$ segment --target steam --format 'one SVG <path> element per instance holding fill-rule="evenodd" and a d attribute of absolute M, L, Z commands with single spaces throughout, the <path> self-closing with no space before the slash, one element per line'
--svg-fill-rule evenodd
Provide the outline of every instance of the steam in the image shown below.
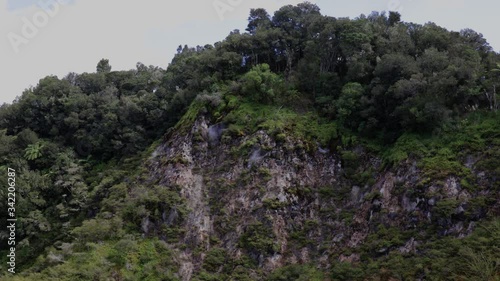
<path fill-rule="evenodd" d="M 264 152 L 259 148 L 257 148 L 252 151 L 252 152 L 249 159 L 248 160 L 248 168 L 250 168 L 255 164 L 256 164 L 262 160 L 265 156 L 266 155 L 262 153 Z"/>
<path fill-rule="evenodd" d="M 219 143 L 222 133 L 225 128 L 224 124 L 221 123 L 210 126 L 208 129 L 208 133 L 209 139 L 210 144 L 215 145 Z"/>

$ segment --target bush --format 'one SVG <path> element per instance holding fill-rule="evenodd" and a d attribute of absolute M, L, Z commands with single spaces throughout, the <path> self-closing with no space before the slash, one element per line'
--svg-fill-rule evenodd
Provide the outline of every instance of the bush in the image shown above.
<path fill-rule="evenodd" d="M 290 280 L 299 281 L 321 281 L 325 280 L 324 274 L 320 271 L 311 265 L 299 265 L 291 265 L 280 268 L 276 270 L 269 276 L 268 281 L 286 281 Z M 346 278 L 342 280 L 347 280 Z"/>
<path fill-rule="evenodd" d="M 242 77 L 242 93 L 244 96 L 251 97 L 255 101 L 268 104 L 274 102 L 276 97 L 279 93 L 278 85 L 282 82 L 278 75 L 271 72 L 268 64 L 262 64 L 254 67 L 247 73 Z"/>
<path fill-rule="evenodd" d="M 227 252 L 223 249 L 219 248 L 214 248 L 207 252 L 206 256 L 203 262 L 203 269 L 213 273 L 217 272 L 220 268 L 221 267 L 225 265 L 227 256 Z"/>
<path fill-rule="evenodd" d="M 259 222 L 247 226 L 245 231 L 240 237 L 239 246 L 247 250 L 252 254 L 262 255 L 269 255 L 274 253 L 278 251 L 278 245 L 274 241 L 275 237 L 273 232 L 268 230 L 270 229 Z"/>
<path fill-rule="evenodd" d="M 76 228 L 71 232 L 77 239 L 81 243 L 92 242 L 96 242 L 119 238 L 122 234 L 122 230 L 123 222 L 120 217 L 115 217 L 108 220 L 99 218 L 95 219 L 87 220 L 83 222 L 82 226 Z"/>

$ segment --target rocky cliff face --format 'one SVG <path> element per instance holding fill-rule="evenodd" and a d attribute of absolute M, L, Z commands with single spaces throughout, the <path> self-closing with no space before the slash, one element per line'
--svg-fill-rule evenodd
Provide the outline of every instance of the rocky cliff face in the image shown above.
<path fill-rule="evenodd" d="M 206 252 L 213 248 L 222 248 L 234 260 L 246 258 L 264 272 L 270 272 L 279 267 L 289 264 L 312 262 L 325 270 L 335 261 L 358 262 L 367 253 L 375 256 L 397 251 L 403 254 L 417 253 L 419 245 L 427 238 L 448 235 L 465 236 L 474 229 L 476 221 L 483 217 L 487 210 L 475 199 L 496 196 L 486 189 L 474 192 L 465 188 L 458 176 L 447 176 L 442 179 L 427 178 L 421 171 L 416 160 L 407 160 L 392 168 L 382 167 L 381 160 L 358 147 L 352 150 L 357 163 L 349 163 L 336 152 L 319 146 L 311 148 L 301 140 L 288 137 L 277 140 L 263 131 L 257 131 L 250 135 L 229 137 L 223 124 L 212 124 L 207 117 L 199 116 L 187 132 L 172 132 L 153 154 L 148 163 L 151 178 L 166 189 L 176 188 L 186 204 L 186 211 L 175 247 L 179 249 L 180 274 L 184 280 L 189 280 L 201 268 Z M 152 236 L 158 228 L 168 226 L 180 213 L 175 208 L 163 214 L 160 221 L 143 221 L 143 232 Z M 473 158 L 466 161 L 482 184 L 489 185 L 488 175 L 474 168 Z M 346 165 L 355 166 L 356 173 L 366 173 L 365 181 L 353 180 L 346 172 Z"/>

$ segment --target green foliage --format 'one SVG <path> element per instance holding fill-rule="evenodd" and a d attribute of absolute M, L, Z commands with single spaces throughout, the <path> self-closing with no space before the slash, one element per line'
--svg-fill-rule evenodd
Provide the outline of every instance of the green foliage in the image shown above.
<path fill-rule="evenodd" d="M 38 142 L 34 144 L 29 144 L 25 150 L 25 152 L 24 156 L 26 160 L 32 161 L 42 157 L 42 153 L 41 151 L 43 147 L 43 144 L 39 142 Z"/>
<path fill-rule="evenodd" d="M 335 106 L 337 113 L 337 118 L 340 123 L 344 124 L 348 122 L 353 122 L 349 119 L 354 119 L 353 115 L 360 110 L 360 100 L 363 94 L 363 88 L 361 84 L 357 83 L 347 83 L 342 89 L 341 95 L 336 102 Z"/>
<path fill-rule="evenodd" d="M 252 254 L 263 255 L 271 255 L 279 250 L 278 246 L 275 242 L 275 237 L 272 231 L 270 231 L 265 225 L 260 222 L 256 222 L 247 226 L 245 231 L 240 237 L 239 242 L 239 246 L 247 251 Z"/>
<path fill-rule="evenodd" d="M 28 136 L 31 132 L 42 138 L 48 138 L 60 145 L 73 147 L 79 155 L 85 157 L 89 155 L 106 160 L 116 155 L 131 155 L 147 147 L 153 140 L 161 135 L 179 119 L 185 107 L 179 108 L 181 102 L 173 101 L 174 95 L 168 95 L 161 84 L 161 79 L 165 75 L 163 70 L 154 67 L 146 68 L 140 71 L 135 70 L 116 72 L 111 72 L 107 60 L 100 60 L 97 73 L 69 74 L 63 79 L 51 76 L 41 79 L 37 86 L 24 92 L 16 102 L 2 110 L 3 119 L 2 124 L 12 134 L 22 133 L 19 142 L 32 146 L 34 135 Z M 37 157 L 30 148 L 30 158 Z M 183 102 L 190 102 L 192 98 L 184 98 Z"/>
<path fill-rule="evenodd" d="M 89 251 L 83 252 L 75 252 L 70 244 L 64 244 L 58 249 L 53 249 L 52 252 L 38 260 L 38 264 L 34 267 L 39 270 L 31 272 L 26 272 L 23 277 L 18 276 L 19 280 L 55 280 L 59 281 L 80 280 L 103 280 L 119 278 L 122 280 L 161 280 L 176 281 L 180 280 L 175 273 L 178 271 L 178 265 L 172 259 L 173 254 L 164 242 L 154 239 L 145 239 L 125 238 L 116 242 L 108 242 L 96 244 L 92 243 L 87 244 Z M 50 264 L 53 259 L 61 260 L 58 264 Z"/>
<path fill-rule="evenodd" d="M 270 71 L 270 66 L 266 64 L 262 64 L 254 67 L 242 77 L 242 95 L 250 97 L 253 100 L 263 103 L 272 103 L 276 97 L 279 93 L 279 89 L 277 88 L 281 83 L 281 82 L 278 76 Z"/>
<path fill-rule="evenodd" d="M 261 176 L 263 180 L 267 182 L 267 181 L 271 180 L 272 176 L 270 170 L 266 168 L 262 167 L 260 167 L 259 169 L 258 167 L 258 172 L 260 176 Z"/>
<path fill-rule="evenodd" d="M 354 175 L 357 170 L 359 166 L 360 161 L 359 156 L 356 152 L 345 150 L 347 151 L 342 151 L 341 154 L 344 169 L 347 175 Z"/>
<path fill-rule="evenodd" d="M 71 232 L 76 238 L 79 243 L 96 242 L 102 241 L 106 240 L 119 238 L 122 234 L 122 229 L 123 223 L 121 218 L 116 217 L 111 219 L 93 219 L 84 221 L 82 226 L 76 228 Z"/>
<path fill-rule="evenodd" d="M 309 247 L 314 246 L 315 242 L 314 240 L 310 239 L 310 233 L 318 228 L 319 224 L 317 220 L 306 220 L 303 225 L 297 226 L 294 230 L 290 232 L 290 241 L 294 241 L 289 245 L 296 250 L 299 250 L 305 247 Z"/>
<path fill-rule="evenodd" d="M 108 59 L 102 59 L 97 65 L 96 69 L 97 73 L 109 73 L 111 71 L 111 67 Z"/>
<path fill-rule="evenodd" d="M 338 262 L 333 264 L 331 271 L 331 273 L 333 280 L 354 280 L 352 281 L 359 280 L 363 280 L 365 275 L 363 269 L 350 263 L 346 262 Z"/>
<path fill-rule="evenodd" d="M 226 264 L 228 255 L 227 254 L 226 250 L 219 248 L 214 248 L 207 252 L 202 266 L 206 271 L 214 273 L 218 272 L 220 268 L 224 266 Z"/>
<path fill-rule="evenodd" d="M 222 120 L 229 124 L 226 133 L 235 136 L 243 136 L 254 132 L 260 129 L 272 136 L 278 141 L 284 141 L 287 135 L 307 142 L 310 149 L 317 146 L 316 141 L 321 145 L 327 145 L 330 140 L 337 137 L 337 127 L 335 123 L 330 123 L 323 119 L 313 112 L 302 114 L 288 108 L 257 104 L 250 102 L 243 102 L 237 98 L 231 98 L 231 103 L 236 104 L 237 110 L 230 111 Z"/>
<path fill-rule="evenodd" d="M 174 128 L 175 129 L 181 132 L 188 132 L 188 131 L 198 116 L 198 115 L 200 111 L 202 107 L 203 109 L 203 103 L 200 101 L 194 101 L 189 107 L 187 111 L 177 123 Z"/>
<path fill-rule="evenodd" d="M 463 176 L 467 175 L 468 171 L 464 166 L 455 159 L 455 154 L 450 150 L 446 148 L 443 148 L 438 150 L 436 155 L 434 156 L 423 159 L 421 166 L 427 171 L 427 174 L 437 179 L 442 179 L 448 176 L 452 175 L 459 176 Z"/>
<path fill-rule="evenodd" d="M 384 153 L 383 157 L 386 164 L 392 165 L 396 165 L 411 157 L 416 158 L 425 156 L 428 152 L 428 148 L 426 146 L 422 141 L 422 137 L 420 135 L 410 134 L 405 134 L 398 138 L 398 139 L 393 146 L 392 146 Z"/>
<path fill-rule="evenodd" d="M 396 247 L 404 245 L 405 239 L 411 237 L 411 233 L 405 233 L 400 230 L 396 228 L 390 227 L 388 228 L 383 225 L 379 225 L 377 228 L 377 231 L 367 237 L 366 241 L 363 246 L 365 251 L 373 256 L 374 256 L 388 252 Z"/>
<path fill-rule="evenodd" d="M 323 281 L 325 277 L 323 273 L 312 265 L 290 265 L 278 269 L 273 272 L 266 280 L 271 281 L 284 281 L 288 280 L 305 281 Z"/>
<path fill-rule="evenodd" d="M 21 148 L 26 147 L 29 145 L 33 145 L 39 142 L 39 139 L 37 134 L 31 130 L 29 129 L 25 129 L 19 133 L 16 138 L 16 145 Z"/>
<path fill-rule="evenodd" d="M 275 210 L 283 208 L 289 205 L 289 203 L 285 201 L 286 202 L 280 202 L 278 198 L 267 198 L 262 201 L 264 207 L 270 209 Z"/>
<path fill-rule="evenodd" d="M 165 237 L 168 242 L 176 242 L 181 235 L 183 234 L 184 230 L 180 228 L 188 212 L 185 201 L 179 194 L 179 188 L 175 187 L 155 186 L 136 186 L 130 190 L 127 194 L 123 194 L 124 190 L 119 186 L 115 186 L 117 194 L 115 200 L 120 202 L 108 202 L 113 205 L 117 204 L 128 224 L 127 226 L 132 230 L 145 232 L 151 235 L 161 235 Z"/>
<path fill-rule="evenodd" d="M 466 260 L 465 267 L 463 271 L 469 280 L 494 280 L 499 278 L 500 266 L 497 264 L 500 259 L 492 260 L 492 257 L 487 254 L 481 252 L 477 252 L 467 246 L 462 249 L 460 249 L 459 255 Z"/>
<path fill-rule="evenodd" d="M 386 252 L 386 248 L 393 244 L 400 245 L 415 234 L 408 233 L 400 235 L 398 230 L 394 229 L 380 228 L 376 235 L 368 236 L 368 245 L 375 246 L 373 256 L 380 256 L 376 258 L 361 255 L 361 263 L 334 263 L 331 270 L 333 280 L 346 280 L 385 279 L 411 279 L 424 275 L 431 280 L 497 280 L 499 271 L 497 250 L 499 246 L 493 246 L 498 240 L 497 226 L 498 219 L 481 225 L 468 237 L 459 240 L 450 237 L 442 239 L 424 241 L 418 248 L 421 254 L 402 254 L 396 251 Z"/>
<path fill-rule="evenodd" d="M 433 210 L 437 217 L 448 218 L 450 218 L 451 215 L 455 213 L 456 208 L 459 206 L 460 202 L 455 199 L 443 199 L 445 200 L 438 201 L 435 206 Z"/>

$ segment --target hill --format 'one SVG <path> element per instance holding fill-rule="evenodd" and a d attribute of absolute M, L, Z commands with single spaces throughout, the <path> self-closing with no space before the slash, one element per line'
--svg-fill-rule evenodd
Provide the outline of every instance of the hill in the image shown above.
<path fill-rule="evenodd" d="M 113 71 L 108 60 L 100 60 L 95 73 L 69 74 L 62 79 L 52 76 L 42 78 L 37 86 L 26 90 L 14 103 L 0 107 L 0 171 L 16 181 L 15 204 L 8 204 L 8 188 L 0 191 L 2 209 L 15 208 L 16 226 L 16 276 L 7 273 L 9 230 L 1 231 L 2 280 L 498 280 L 500 276 L 500 195 L 500 131 L 496 87 L 500 81 L 500 59 L 480 33 L 468 29 L 453 33 L 430 22 L 424 25 L 402 22 L 398 13 L 374 13 L 354 19 L 325 17 L 317 6 L 308 2 L 283 7 L 270 16 L 264 9 L 251 9 L 247 32 L 233 31 L 222 42 L 193 48 L 181 45 L 167 70 L 139 63 L 133 71 Z M 9 213 L 2 211 L 0 220 L 7 221 Z"/>

